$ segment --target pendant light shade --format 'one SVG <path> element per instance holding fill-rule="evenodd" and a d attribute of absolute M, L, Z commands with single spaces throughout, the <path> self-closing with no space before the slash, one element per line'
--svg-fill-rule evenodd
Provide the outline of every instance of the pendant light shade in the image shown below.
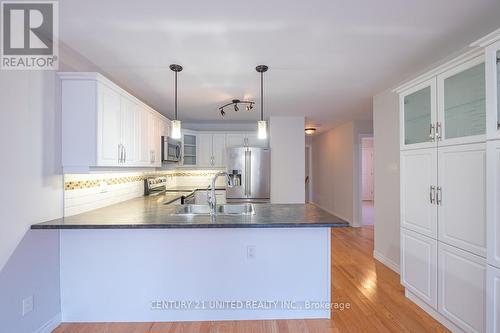
<path fill-rule="evenodd" d="M 264 119 L 263 116 L 264 112 L 263 105 L 263 73 L 267 71 L 268 70 L 268 66 L 264 65 L 260 65 L 256 67 L 256 71 L 260 73 L 261 102 L 261 114 L 260 121 L 258 121 L 258 139 L 263 139 L 261 140 L 267 139 L 267 123 Z"/>
<path fill-rule="evenodd" d="M 175 139 L 181 139 L 181 122 L 178 118 L 177 103 L 177 76 L 178 72 L 182 71 L 183 67 L 179 65 L 175 64 L 170 64 L 170 68 L 175 74 L 175 103 L 174 107 L 175 113 L 175 119 L 171 121 L 171 131 L 170 136 Z"/>
<path fill-rule="evenodd" d="M 263 120 L 259 121 L 258 122 L 258 139 L 266 139 L 267 137 L 267 122 Z"/>

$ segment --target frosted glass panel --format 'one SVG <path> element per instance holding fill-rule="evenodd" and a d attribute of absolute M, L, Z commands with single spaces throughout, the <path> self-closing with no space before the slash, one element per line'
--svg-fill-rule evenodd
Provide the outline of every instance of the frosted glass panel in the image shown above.
<path fill-rule="evenodd" d="M 483 63 L 448 78 L 444 80 L 444 105 L 445 137 L 446 139 L 483 134 L 485 133 L 486 123 L 485 100 L 485 65 Z"/>
<path fill-rule="evenodd" d="M 184 144 L 195 145 L 196 143 L 196 136 L 192 135 L 184 135 Z"/>
<path fill-rule="evenodd" d="M 412 144 L 425 142 L 429 142 L 429 128 L 431 124 L 431 87 L 427 87 L 404 97 L 405 137 L 405 144 Z"/>
<path fill-rule="evenodd" d="M 498 118 L 496 119 L 500 120 L 500 51 L 497 51 L 497 77 L 496 75 L 497 83 L 497 110 Z"/>
<path fill-rule="evenodd" d="M 196 165 L 196 157 L 191 157 L 185 156 L 184 159 L 184 165 Z"/>
<path fill-rule="evenodd" d="M 184 149 L 184 154 L 187 155 L 196 155 L 196 146 L 186 146 L 185 144 Z"/>

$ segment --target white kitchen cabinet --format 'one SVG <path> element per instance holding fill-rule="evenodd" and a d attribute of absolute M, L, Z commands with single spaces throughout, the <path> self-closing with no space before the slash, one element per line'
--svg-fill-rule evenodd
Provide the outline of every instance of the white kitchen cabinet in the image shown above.
<path fill-rule="evenodd" d="M 466 332 L 485 332 L 486 316 L 486 261 L 485 259 L 455 247 L 439 242 L 438 249 L 438 288 L 439 292 L 438 303 L 438 311 Z"/>
<path fill-rule="evenodd" d="M 412 231 L 401 228 L 401 284 L 430 306 L 437 310 L 437 242 L 436 240 Z"/>
<path fill-rule="evenodd" d="M 184 166 L 194 166 L 198 165 L 200 156 L 199 155 L 199 149 L 200 144 L 204 144 L 199 140 L 197 133 L 193 131 L 187 130 L 183 130 L 182 138 L 183 152 L 182 161 Z"/>
<path fill-rule="evenodd" d="M 500 104 L 499 100 L 500 92 L 500 41 L 497 41 L 486 48 L 485 54 L 486 58 L 485 62 L 486 70 L 486 98 L 487 120 L 487 135 L 488 139 L 500 139 Z"/>
<path fill-rule="evenodd" d="M 464 144 L 485 141 L 486 135 L 486 108 L 485 85 L 485 69 L 484 56 L 479 56 L 453 68 L 437 76 L 438 107 L 439 139 L 438 146 L 449 145 Z"/>
<path fill-rule="evenodd" d="M 436 91 L 436 79 L 434 78 L 417 85 L 400 94 L 400 144 L 401 150 L 407 149 L 426 148 L 436 147 L 436 132 L 437 114 Z"/>
<path fill-rule="evenodd" d="M 487 141 L 487 223 L 487 259 L 489 264 L 494 266 L 500 268 L 500 211 L 499 213 L 500 205 L 500 140 Z"/>
<path fill-rule="evenodd" d="M 443 147 L 439 148 L 438 159 L 438 175 L 439 187 L 437 192 L 438 214 L 438 240 L 471 252 L 482 257 L 486 257 L 486 147 L 484 143 L 474 144 Z"/>
<path fill-rule="evenodd" d="M 258 139 L 257 133 L 226 133 L 226 143 L 228 148 L 239 147 L 257 147 L 268 148 L 268 139 Z"/>
<path fill-rule="evenodd" d="M 489 333 L 500 333 L 500 270 L 499 268 L 488 265 L 487 269 L 487 273 L 486 308 L 486 331 Z"/>
<path fill-rule="evenodd" d="M 62 105 L 62 151 L 63 173 L 88 172 L 95 168 L 104 167 L 161 167 L 161 137 L 164 133 L 166 119 L 158 113 L 98 73 L 58 73 L 61 79 Z"/>
<path fill-rule="evenodd" d="M 434 148 L 423 149 L 402 151 L 400 161 L 401 211 L 401 227 L 409 229 L 435 239 L 437 238 L 437 219 L 436 190 L 438 185 L 437 172 L 437 150 Z"/>
<path fill-rule="evenodd" d="M 197 148 L 197 154 L 199 157 L 198 161 L 197 166 L 204 167 L 225 167 L 226 143 L 226 134 L 222 133 L 206 133 L 198 132 L 198 138 L 199 144 Z"/>

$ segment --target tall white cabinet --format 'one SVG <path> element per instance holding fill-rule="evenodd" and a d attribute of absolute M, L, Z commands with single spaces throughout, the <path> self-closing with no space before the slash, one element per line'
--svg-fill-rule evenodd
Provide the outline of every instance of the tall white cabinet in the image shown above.
<path fill-rule="evenodd" d="M 429 73 L 397 90 L 400 95 L 400 180 L 401 192 L 401 282 L 410 298 L 418 298 L 428 312 L 454 331 L 485 332 L 486 328 L 487 239 L 487 199 L 486 98 L 485 57 L 482 49 L 472 54 L 458 58 Z"/>

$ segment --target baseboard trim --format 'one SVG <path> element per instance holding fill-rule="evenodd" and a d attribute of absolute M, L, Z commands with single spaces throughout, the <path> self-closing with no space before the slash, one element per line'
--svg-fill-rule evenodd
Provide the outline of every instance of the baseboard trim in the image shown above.
<path fill-rule="evenodd" d="M 61 321 L 61 313 L 58 313 L 57 315 L 52 318 L 43 325 L 33 332 L 36 333 L 50 333 L 60 325 Z"/>
<path fill-rule="evenodd" d="M 383 255 L 376 251 L 373 251 L 373 257 L 380 262 L 395 272 L 399 274 L 400 274 L 400 265 L 395 262 L 389 259 Z"/>
<path fill-rule="evenodd" d="M 337 213 L 325 208 L 318 204 L 312 201 L 309 203 L 312 204 L 325 211 L 342 219 L 348 222 L 351 227 L 355 227 L 352 225 L 352 221 L 351 221 L 345 217 Z"/>
<path fill-rule="evenodd" d="M 422 309 L 428 314 L 443 325 L 452 332 L 459 333 L 465 333 L 465 331 L 460 328 L 442 315 L 433 308 L 423 301 L 410 291 L 405 288 L 405 296 L 414 303 Z"/>

